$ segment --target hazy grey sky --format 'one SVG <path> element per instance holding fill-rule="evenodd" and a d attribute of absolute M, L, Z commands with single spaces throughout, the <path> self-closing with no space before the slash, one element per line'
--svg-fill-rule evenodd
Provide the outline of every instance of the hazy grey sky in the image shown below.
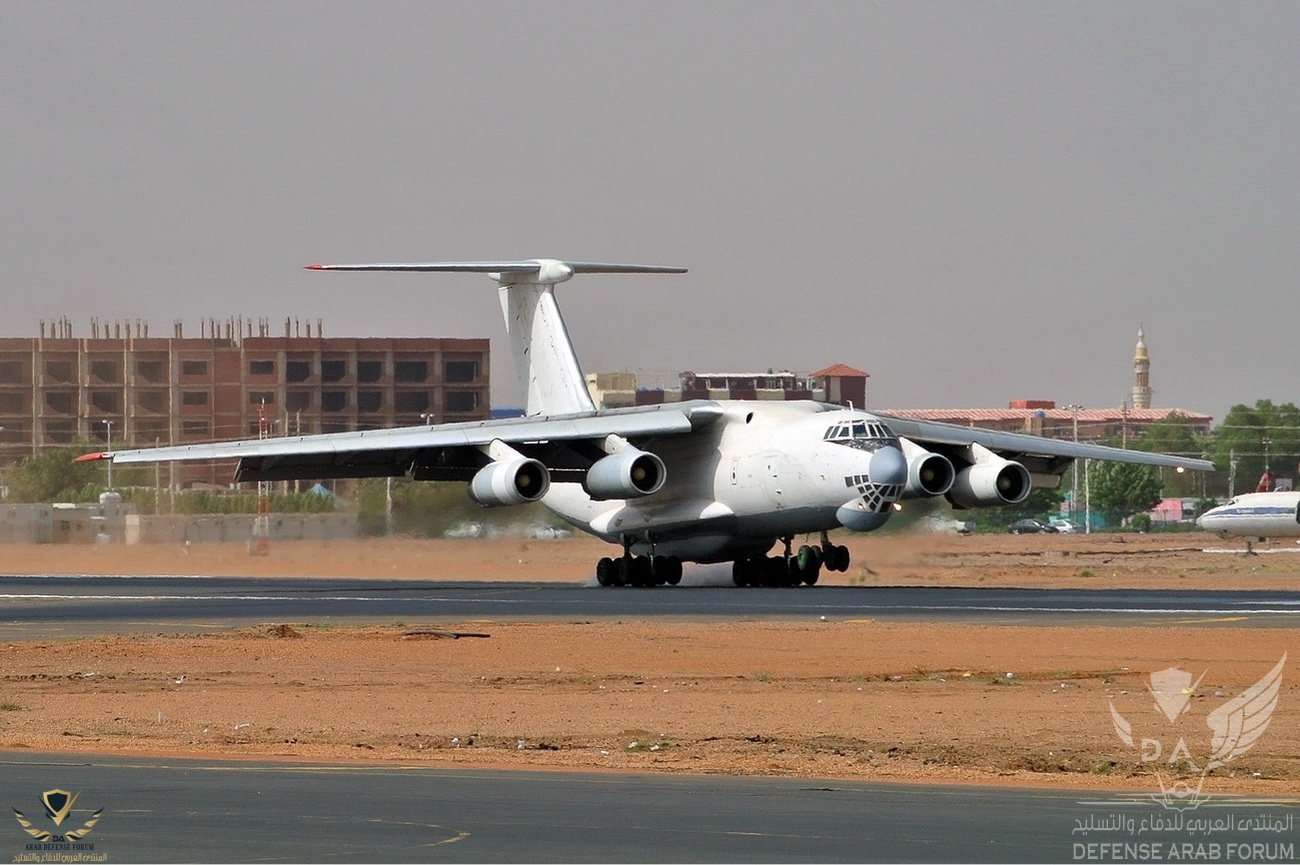
<path fill-rule="evenodd" d="M 0 3 L 0 243 L 5 303 L 0 336 L 35 336 L 39 320 L 68 315 L 82 336 L 90 319 L 147 318 L 153 335 L 167 335 L 178 317 L 195 336 L 200 317 L 250 316 L 324 318 L 327 335 L 493 336 L 496 401 L 518 400 L 492 283 L 482 276 L 316 274 L 299 269 L 309 262 L 545 257 L 687 265 L 685 277 L 580 277 L 557 290 L 585 369 L 813 369 L 839 361 L 870 371 L 869 404 L 882 407 L 1000 406 L 1018 397 L 1116 407 L 1129 393 L 1135 330 L 1145 324 L 1156 404 L 1222 414 L 1233 401 L 1299 400 L 1300 136 L 1300 3 L 650 3 L 12 2 Z"/>

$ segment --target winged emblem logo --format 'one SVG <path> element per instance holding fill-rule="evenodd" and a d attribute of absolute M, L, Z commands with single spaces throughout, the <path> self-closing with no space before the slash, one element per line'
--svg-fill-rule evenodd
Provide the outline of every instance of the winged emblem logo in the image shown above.
<path fill-rule="evenodd" d="M 72 807 L 80 793 L 74 794 L 58 789 L 43 792 L 41 800 L 46 812 L 45 816 L 53 822 L 57 829 L 68 816 Z M 13 807 L 17 820 L 27 833 L 38 841 L 45 842 L 55 839 L 56 834 L 49 831 L 36 828 L 19 810 Z M 102 808 L 93 813 L 90 820 L 79 829 L 62 833 L 61 838 L 71 841 L 78 841 L 87 835 L 98 821 L 104 809 Z"/>
<path fill-rule="evenodd" d="M 1206 776 L 1215 769 L 1225 766 L 1249 751 L 1267 729 L 1278 700 L 1283 670 L 1287 657 L 1285 653 L 1276 665 L 1255 684 L 1209 713 L 1205 721 L 1210 731 L 1209 750 L 1195 787 L 1186 781 L 1178 780 L 1167 784 L 1164 775 L 1157 771 L 1162 793 L 1154 797 L 1168 808 L 1179 810 L 1195 808 L 1209 797 L 1201 792 Z M 1192 683 L 1190 674 L 1175 667 L 1150 674 L 1149 690 L 1155 700 L 1155 707 L 1171 724 L 1188 711 L 1190 700 L 1205 674 Z M 1133 726 L 1115 707 L 1112 700 L 1110 707 L 1112 723 L 1118 738 L 1131 748 L 1141 748 L 1143 762 L 1153 762 L 1162 756 L 1163 749 L 1159 741 L 1145 738 L 1138 742 L 1133 733 Z M 1184 740 L 1180 739 L 1169 759 L 1170 763 L 1183 758 L 1194 769 L 1198 769 Z"/>

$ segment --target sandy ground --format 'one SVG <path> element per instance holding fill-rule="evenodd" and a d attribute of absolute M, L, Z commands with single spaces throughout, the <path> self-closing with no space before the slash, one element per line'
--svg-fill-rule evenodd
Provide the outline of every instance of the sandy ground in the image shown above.
<path fill-rule="evenodd" d="M 1242 541 L 1225 541 L 1200 532 L 1187 534 L 1006 535 L 834 535 L 833 540 L 851 547 L 853 561 L 847 573 L 821 572 L 820 583 L 831 585 L 963 585 L 1074 588 L 1294 588 L 1300 567 L 1300 545 L 1284 541 L 1258 547 L 1263 554 L 1247 557 Z M 421 540 L 405 538 L 275 543 L 267 556 L 249 556 L 245 544 L 60 546 L 16 544 L 0 545 L 0 573 L 201 574 L 248 576 L 315 576 L 434 580 L 512 580 L 594 583 L 594 564 L 601 557 L 618 553 L 618 548 L 586 536 L 563 539 L 495 539 Z M 730 583 L 729 565 L 689 570 L 685 581 Z"/>
<path fill-rule="evenodd" d="M 1157 627 L 1030 627 L 792 620 L 407 622 L 364 629 L 295 621 L 208 635 L 146 635 L 6 643 L 0 629 L 0 748 L 327 760 L 353 759 L 469 765 L 730 773 L 1156 789 L 1155 767 L 1195 779 L 1212 748 L 1207 716 L 1261 680 L 1296 643 L 1294 630 L 1195 620 Z M 1300 559 L 1289 552 L 1252 556 L 1203 550 L 1234 546 L 1199 535 L 1097 537 L 894 537 L 853 539 L 855 563 L 847 574 L 825 574 L 825 582 L 865 584 L 1293 588 Z M 410 579 L 536 579 L 589 581 L 593 559 L 610 548 L 577 538 L 564 540 L 367 541 L 275 545 L 267 557 L 250 557 L 242 547 L 0 547 L 8 573 L 185 573 L 370 576 Z M 1270 724 L 1253 748 L 1208 776 L 1205 792 L 1300 793 L 1300 696 L 1287 667 Z M 1171 666 L 1202 678 L 1174 723 L 1167 720 L 1149 693 L 1149 674 Z M 1111 706 L 1132 726 L 1132 748 L 1117 736 Z M 1160 761 L 1140 760 L 1142 738 L 1163 743 Z M 409 633 L 426 628 L 489 635 L 456 639 Z M 1177 766 L 1167 764 L 1181 736 L 1187 749 Z"/>

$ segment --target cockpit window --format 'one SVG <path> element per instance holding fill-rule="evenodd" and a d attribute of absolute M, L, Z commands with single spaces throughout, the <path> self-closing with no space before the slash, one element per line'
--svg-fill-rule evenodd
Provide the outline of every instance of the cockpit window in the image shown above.
<path fill-rule="evenodd" d="M 894 437 L 891 431 L 881 423 L 857 420 L 841 422 L 830 427 L 824 435 L 824 440 L 847 442 L 887 442 L 892 441 Z"/>

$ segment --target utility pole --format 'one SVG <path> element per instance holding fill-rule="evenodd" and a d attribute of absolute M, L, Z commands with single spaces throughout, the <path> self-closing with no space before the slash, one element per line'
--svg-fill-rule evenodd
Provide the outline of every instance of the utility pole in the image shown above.
<path fill-rule="evenodd" d="M 1070 510 L 1071 521 L 1077 516 L 1078 504 L 1078 462 L 1076 458 L 1072 463 L 1072 484 Z M 1073 441 L 1077 446 L 1078 440 L 1078 413 L 1084 407 L 1077 404 L 1071 404 L 1064 407 L 1073 412 Z"/>
<path fill-rule="evenodd" d="M 393 509 L 392 486 L 392 475 L 386 477 L 386 494 L 385 501 L 386 535 L 391 536 L 393 532 Z"/>
<path fill-rule="evenodd" d="M 113 481 L 113 463 L 111 455 L 111 451 L 112 439 L 111 435 L 112 431 L 112 420 L 106 419 L 101 422 L 107 426 L 107 474 L 107 483 L 109 491 L 113 490 L 114 486 Z"/>
<path fill-rule="evenodd" d="M 258 480 L 257 509 L 249 551 L 253 555 L 267 555 L 270 549 L 269 536 L 269 505 L 270 481 Z M 265 400 L 259 408 L 259 440 L 266 440 L 269 436 L 270 426 L 266 413 Z"/>
<path fill-rule="evenodd" d="M 1085 534 L 1091 534 L 1090 486 L 1089 471 L 1090 464 L 1090 460 L 1085 460 Z"/>

